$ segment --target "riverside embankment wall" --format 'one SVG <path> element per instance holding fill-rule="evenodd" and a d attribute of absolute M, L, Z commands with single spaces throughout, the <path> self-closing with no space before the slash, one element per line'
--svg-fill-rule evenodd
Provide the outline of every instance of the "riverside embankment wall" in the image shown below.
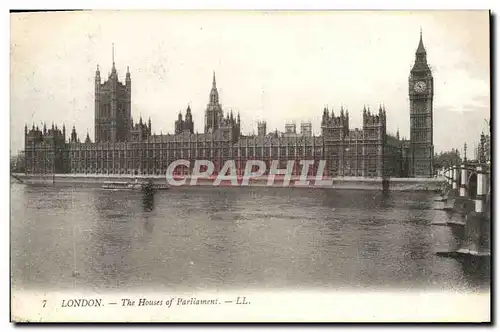
<path fill-rule="evenodd" d="M 443 179 L 437 178 L 390 178 L 384 180 L 381 178 L 343 177 L 324 179 L 318 181 L 313 177 L 307 178 L 308 184 L 299 181 L 299 177 L 292 177 L 287 185 L 283 183 L 283 178 L 276 177 L 271 184 L 267 176 L 257 178 L 250 178 L 247 185 L 253 187 L 279 187 L 347 189 L 372 190 L 380 190 L 387 189 L 391 191 L 438 191 L 443 182 Z M 25 184 L 47 185 L 58 184 L 92 184 L 99 185 L 108 182 L 117 182 L 150 179 L 157 183 L 166 183 L 167 179 L 164 175 L 142 176 L 126 175 L 88 174 L 42 174 L 38 175 L 30 174 L 18 174 L 12 174 Z M 183 186 L 197 185 L 198 186 L 212 186 L 216 185 L 221 186 L 246 186 L 243 182 L 243 178 L 232 178 L 232 180 L 224 180 L 219 183 L 214 183 L 217 178 L 198 178 L 195 185 L 191 176 L 177 177 L 172 180 L 179 182 L 183 182 Z M 171 183 L 172 187 L 176 186 Z"/>

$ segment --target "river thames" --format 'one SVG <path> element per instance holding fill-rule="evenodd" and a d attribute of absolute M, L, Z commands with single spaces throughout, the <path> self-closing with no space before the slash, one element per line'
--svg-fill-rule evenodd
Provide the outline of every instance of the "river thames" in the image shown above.
<path fill-rule="evenodd" d="M 490 291 L 490 266 L 483 264 L 474 266 L 466 261 L 434 255 L 437 237 L 446 232 L 431 225 L 431 221 L 443 218 L 443 211 L 432 210 L 433 193 L 384 193 L 377 191 L 281 188 L 244 188 L 180 187 L 156 193 L 153 199 L 146 199 L 140 192 L 106 191 L 96 187 L 49 186 L 40 187 L 11 183 L 11 282 L 14 289 L 35 290 L 149 291 L 220 290 L 252 289 L 257 290 L 294 289 L 364 290 L 415 290 Z"/>

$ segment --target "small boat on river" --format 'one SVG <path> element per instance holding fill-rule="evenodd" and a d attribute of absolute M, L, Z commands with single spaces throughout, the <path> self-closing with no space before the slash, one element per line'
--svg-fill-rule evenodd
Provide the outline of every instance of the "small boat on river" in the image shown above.
<path fill-rule="evenodd" d="M 154 190 L 152 191 L 167 190 L 171 188 L 166 184 L 156 184 L 151 181 L 150 182 L 146 182 L 141 184 L 142 186 L 142 190 Z"/>
<path fill-rule="evenodd" d="M 134 182 L 109 182 L 102 184 L 102 188 L 106 190 L 132 190 L 151 191 L 166 190 L 170 187 L 166 184 L 156 184 L 151 181 L 147 182 L 140 182 L 136 181 Z"/>
<path fill-rule="evenodd" d="M 103 190 L 104 189 L 111 190 L 138 190 L 142 189 L 142 185 L 140 183 L 120 182 L 107 182 L 102 185 Z"/>

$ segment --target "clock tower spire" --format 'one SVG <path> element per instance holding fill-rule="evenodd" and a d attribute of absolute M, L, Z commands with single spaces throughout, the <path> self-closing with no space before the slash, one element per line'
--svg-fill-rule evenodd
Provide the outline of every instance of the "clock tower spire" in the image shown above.
<path fill-rule="evenodd" d="M 410 176 L 415 177 L 433 177 L 433 158 L 434 154 L 433 139 L 433 79 L 432 72 L 427 62 L 427 54 L 424 44 L 421 29 L 419 43 L 415 55 L 415 61 L 409 76 L 410 127 Z"/>

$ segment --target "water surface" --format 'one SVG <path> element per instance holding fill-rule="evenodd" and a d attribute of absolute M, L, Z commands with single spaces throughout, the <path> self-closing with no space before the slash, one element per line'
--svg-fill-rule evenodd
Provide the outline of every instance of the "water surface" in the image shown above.
<path fill-rule="evenodd" d="M 437 232 L 431 222 L 442 217 L 443 211 L 432 210 L 432 193 L 383 193 L 374 191 L 285 188 L 177 188 L 156 194 L 151 201 L 138 192 L 105 191 L 99 188 L 62 186 L 40 187 L 12 184 L 11 193 L 11 285 L 18 289 L 41 289 L 110 291 L 115 290 L 173 290 L 254 289 L 258 290 L 289 289 L 313 289 L 448 290 L 471 291 L 489 288 L 489 266 L 434 255 Z M 74 269 L 80 274 L 72 276 Z"/>

